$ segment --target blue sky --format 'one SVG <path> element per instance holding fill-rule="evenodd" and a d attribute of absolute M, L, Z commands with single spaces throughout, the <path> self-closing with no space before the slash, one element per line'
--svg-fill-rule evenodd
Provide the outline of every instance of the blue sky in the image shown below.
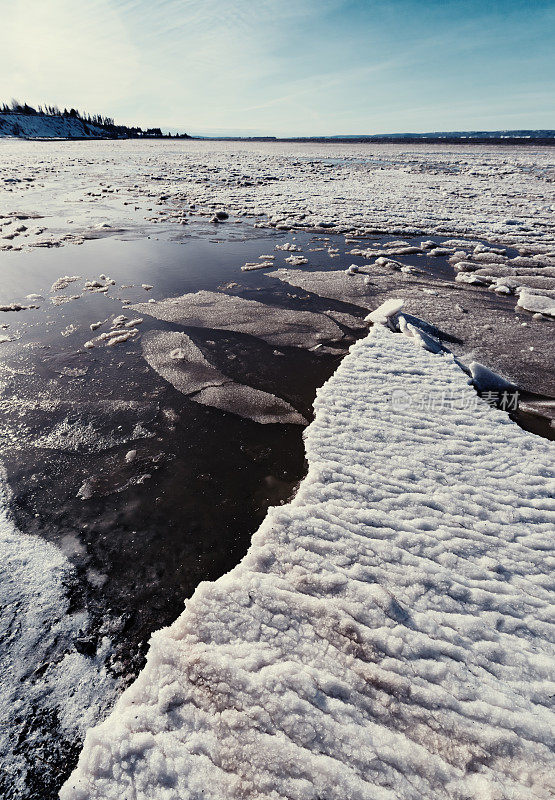
<path fill-rule="evenodd" d="M 0 99 L 55 103 L 113 116 L 117 121 L 205 134 L 331 135 L 415 131 L 527 128 L 555 128 L 555 1 L 489 0 L 430 1 L 397 0 L 169 0 L 0 0 Z"/>

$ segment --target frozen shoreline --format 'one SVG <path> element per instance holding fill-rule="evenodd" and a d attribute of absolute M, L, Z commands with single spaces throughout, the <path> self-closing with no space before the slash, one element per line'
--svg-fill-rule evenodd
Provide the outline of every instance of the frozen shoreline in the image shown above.
<path fill-rule="evenodd" d="M 305 433 L 309 473 L 290 505 L 272 509 L 254 538 L 248 556 L 224 578 L 199 586 L 178 621 L 154 635 L 145 669 L 105 722 L 88 734 L 77 770 L 61 792 L 62 800 L 147 799 L 162 791 L 166 799 L 241 797 L 414 798 L 548 798 L 550 729 L 549 698 L 550 608 L 545 551 L 555 517 L 549 486 L 553 445 L 527 433 L 477 397 L 450 355 L 432 355 L 407 338 L 376 326 L 368 337 L 356 343 L 328 383 L 317 394 L 315 421 Z M 440 413 L 427 403 L 441 398 Z M 392 402 L 402 392 L 409 403 Z"/>

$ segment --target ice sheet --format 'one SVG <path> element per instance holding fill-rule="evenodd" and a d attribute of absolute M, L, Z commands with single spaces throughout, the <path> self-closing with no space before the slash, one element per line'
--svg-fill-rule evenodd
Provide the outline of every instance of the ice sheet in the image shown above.
<path fill-rule="evenodd" d="M 252 335 L 276 346 L 292 346 L 310 348 L 326 340 L 338 341 L 343 338 L 343 334 L 338 326 L 330 319 L 323 314 L 279 308 L 255 301 L 211 291 L 200 291 L 179 297 L 166 299 L 152 303 L 133 304 L 132 309 L 141 314 L 147 314 L 161 320 L 179 323 L 189 327 L 205 327 L 233 331 Z"/>

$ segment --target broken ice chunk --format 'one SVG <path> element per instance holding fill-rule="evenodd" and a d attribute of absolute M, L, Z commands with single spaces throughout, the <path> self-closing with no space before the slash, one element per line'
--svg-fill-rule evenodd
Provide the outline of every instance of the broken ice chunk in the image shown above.
<path fill-rule="evenodd" d="M 517 304 L 517 306 L 529 311 L 539 313 L 553 317 L 555 317 L 555 298 L 543 295 L 532 294 L 528 292 L 524 291 L 520 295 Z"/>
<path fill-rule="evenodd" d="M 343 339 L 343 333 L 337 324 L 323 314 L 305 311 L 282 308 L 217 292 L 199 291 L 199 292 L 154 302 L 150 304 L 136 304 L 132 307 L 134 311 L 148 314 L 164 321 L 177 322 L 190 327 L 206 327 L 248 334 L 259 338 L 275 346 L 313 347 L 324 340 L 337 341 Z"/>
<path fill-rule="evenodd" d="M 175 332 L 150 331 L 143 338 L 143 353 L 150 366 L 177 389 L 197 403 L 214 407 L 263 424 L 282 422 L 282 423 L 307 425 L 307 420 L 288 403 L 275 395 L 238 383 L 224 374 L 209 362 L 201 351 L 185 333 Z"/>
<path fill-rule="evenodd" d="M 206 405 L 250 419 L 261 424 L 280 423 L 307 425 L 307 420 L 289 404 L 276 396 L 233 381 L 217 386 L 210 386 L 190 398 L 195 402 Z"/>
<path fill-rule="evenodd" d="M 405 303 L 402 299 L 389 299 L 368 315 L 365 317 L 365 321 L 380 324 L 387 324 L 390 318 L 396 315 Z"/>
<path fill-rule="evenodd" d="M 513 390 L 516 388 L 514 383 L 504 378 L 500 375 L 489 369 L 482 364 L 474 361 L 469 364 L 469 368 L 471 372 L 474 384 L 479 391 L 491 390 L 496 391 Z"/>

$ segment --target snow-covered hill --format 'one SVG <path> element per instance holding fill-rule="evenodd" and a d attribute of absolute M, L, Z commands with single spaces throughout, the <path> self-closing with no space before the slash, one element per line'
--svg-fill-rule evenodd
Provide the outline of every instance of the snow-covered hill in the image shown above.
<path fill-rule="evenodd" d="M 33 115 L 28 114 L 0 113 L 0 137 L 35 138 L 67 139 L 80 138 L 108 138 L 106 130 L 95 125 L 86 123 L 76 117 L 64 117 L 39 114 Z"/>

